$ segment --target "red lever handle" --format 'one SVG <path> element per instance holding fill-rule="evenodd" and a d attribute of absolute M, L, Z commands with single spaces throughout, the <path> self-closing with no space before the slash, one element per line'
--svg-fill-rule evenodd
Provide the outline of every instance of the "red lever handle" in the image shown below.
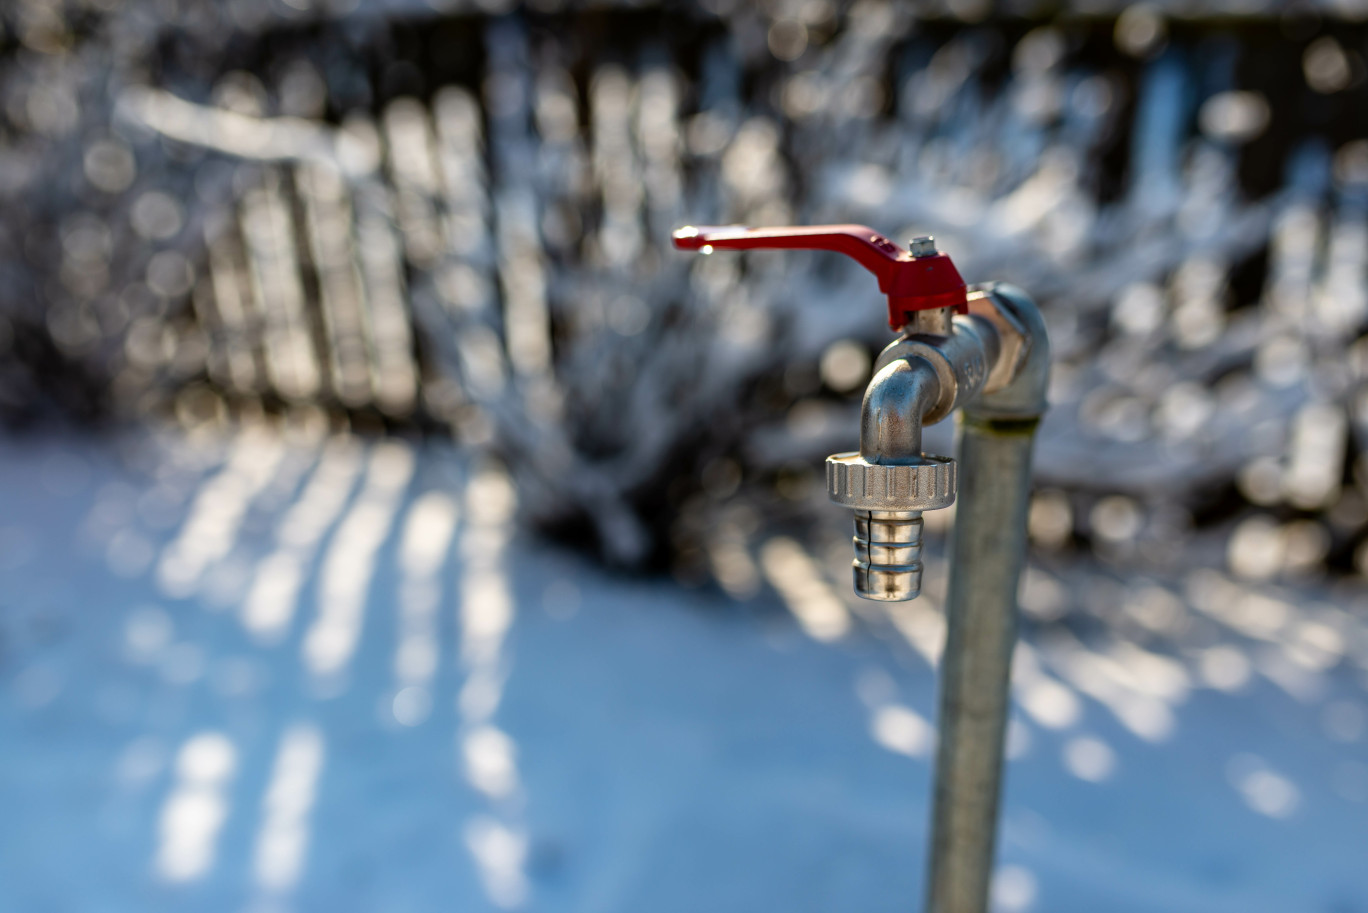
<path fill-rule="evenodd" d="M 862 225 L 826 225 L 798 227 L 750 228 L 742 226 L 708 227 L 685 226 L 672 233 L 676 248 L 710 253 L 715 249 L 796 249 L 829 250 L 850 256 L 875 275 L 881 291 L 888 297 L 889 325 L 895 331 L 909 323 L 913 312 L 935 308 L 954 307 L 961 313 L 967 313 L 967 297 L 965 283 L 947 255 L 937 252 L 915 256 L 872 229 Z"/>

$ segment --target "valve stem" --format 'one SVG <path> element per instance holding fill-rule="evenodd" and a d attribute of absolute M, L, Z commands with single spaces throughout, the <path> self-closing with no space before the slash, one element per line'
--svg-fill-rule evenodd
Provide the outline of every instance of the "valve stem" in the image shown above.
<path fill-rule="evenodd" d="M 919 258 L 933 256 L 938 253 L 935 243 L 934 237 L 930 235 L 914 237 L 910 243 L 909 248 L 911 255 L 915 258 Z"/>

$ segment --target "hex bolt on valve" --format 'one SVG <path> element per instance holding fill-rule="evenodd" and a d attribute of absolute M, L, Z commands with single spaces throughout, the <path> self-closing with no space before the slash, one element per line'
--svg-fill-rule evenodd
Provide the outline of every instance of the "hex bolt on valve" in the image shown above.
<path fill-rule="evenodd" d="M 674 246 L 684 250 L 804 249 L 834 251 L 850 256 L 874 274 L 887 299 L 889 328 L 900 335 L 880 354 L 862 402 L 859 451 L 831 455 L 825 462 L 830 499 L 855 511 L 853 578 L 856 592 L 869 600 L 902 601 L 916 598 L 921 588 L 922 511 L 945 508 L 956 502 L 958 475 L 963 477 L 951 551 L 946 643 L 941 662 L 941 697 L 927 910 L 933 913 L 984 913 L 987 908 L 995 842 L 1011 656 L 1016 637 L 1016 590 L 1025 555 L 1025 531 L 1030 482 L 1030 457 L 1035 429 L 1045 410 L 1050 358 L 1044 323 L 1034 303 L 1018 289 L 1000 282 L 968 288 L 953 264 L 929 236 L 914 238 L 908 251 L 864 225 L 831 225 L 753 229 L 741 226 L 681 228 L 673 234 Z M 922 452 L 922 429 L 958 411 L 961 415 L 959 461 Z"/>

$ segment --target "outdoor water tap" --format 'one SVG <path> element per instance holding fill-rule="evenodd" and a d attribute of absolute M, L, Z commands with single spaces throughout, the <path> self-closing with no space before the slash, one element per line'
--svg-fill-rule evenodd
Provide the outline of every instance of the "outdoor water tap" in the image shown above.
<path fill-rule="evenodd" d="M 907 250 L 861 224 L 753 229 L 739 226 L 681 228 L 673 236 L 677 248 L 707 253 L 727 249 L 805 249 L 834 251 L 850 256 L 874 274 L 887 299 L 889 328 L 900 334 L 880 355 L 862 403 L 859 450 L 831 455 L 826 462 L 827 491 L 832 500 L 855 511 L 853 578 L 856 593 L 871 600 L 900 601 L 914 599 L 921 590 L 922 511 L 948 507 L 956 501 L 956 465 L 953 458 L 922 452 L 922 428 L 948 417 L 955 409 L 1012 383 L 1033 341 L 1027 329 L 990 289 L 969 289 L 947 255 L 938 251 L 931 236 L 918 237 Z"/>
<path fill-rule="evenodd" d="M 1024 561 L 1033 436 L 1045 408 L 1051 356 L 1044 322 L 1034 303 L 1021 291 L 1002 282 L 969 288 L 930 236 L 914 238 L 908 252 L 864 225 L 836 225 L 793 228 L 685 227 L 673 233 L 677 248 L 702 251 L 763 248 L 832 250 L 850 256 L 874 273 L 888 301 L 889 327 L 900 335 L 880 354 L 862 403 L 859 452 L 833 454 L 826 462 L 828 495 L 855 511 L 854 589 L 863 597 L 883 601 L 909 600 L 920 592 L 922 511 L 950 506 L 957 498 L 956 460 L 922 452 L 922 428 L 960 410 L 959 458 L 964 479 L 953 536 L 946 607 L 946 637 L 940 665 L 940 702 L 926 913 L 987 913 L 1010 694 L 1010 667 L 1017 631 L 1016 593 Z"/>

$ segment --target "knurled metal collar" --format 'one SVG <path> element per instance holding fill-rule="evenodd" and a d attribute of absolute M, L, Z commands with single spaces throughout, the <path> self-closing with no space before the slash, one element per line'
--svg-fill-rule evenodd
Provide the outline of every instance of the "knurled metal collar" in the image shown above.
<path fill-rule="evenodd" d="M 953 504 L 956 494 L 956 464 L 952 458 L 922 453 L 919 463 L 877 464 L 868 462 L 857 451 L 832 455 L 826 461 L 827 488 L 831 501 L 856 510 L 928 510 L 944 508 Z"/>

